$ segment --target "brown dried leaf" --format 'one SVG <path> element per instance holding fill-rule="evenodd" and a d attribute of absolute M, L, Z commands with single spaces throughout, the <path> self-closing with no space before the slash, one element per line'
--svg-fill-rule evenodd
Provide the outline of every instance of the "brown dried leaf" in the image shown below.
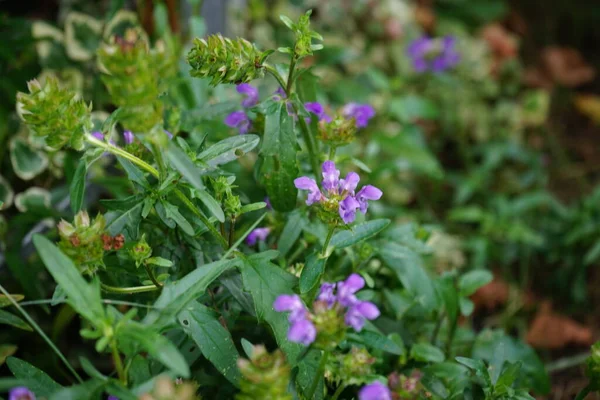
<path fill-rule="evenodd" d="M 568 344 L 576 344 L 586 346 L 591 345 L 594 341 L 591 329 L 578 323 L 567 317 L 552 311 L 552 304 L 548 301 L 544 301 L 541 305 L 537 314 L 531 324 L 525 340 L 535 348 L 554 349 L 561 348 Z"/>
<path fill-rule="evenodd" d="M 600 96 L 592 95 L 580 95 L 575 98 L 575 105 L 578 110 L 585 115 L 593 120 L 596 124 L 600 125 Z"/>
<path fill-rule="evenodd" d="M 595 71 L 590 65 L 586 63 L 582 56 L 577 50 L 571 48 L 549 47 L 542 51 L 542 60 L 545 68 L 548 72 L 550 76 L 555 82 L 568 87 L 575 87 L 593 80 L 595 76 Z"/>
<path fill-rule="evenodd" d="M 509 285 L 502 279 L 496 276 L 493 281 L 477 290 L 471 297 L 471 299 L 475 305 L 476 309 L 484 308 L 490 310 L 506 303 L 509 297 Z"/>
<path fill-rule="evenodd" d="M 508 59 L 513 58 L 517 55 L 518 47 L 518 42 L 516 36 L 507 31 L 503 26 L 497 23 L 487 25 L 482 31 L 481 34 L 483 38 L 488 44 L 490 48 L 499 61 L 502 61 Z"/>

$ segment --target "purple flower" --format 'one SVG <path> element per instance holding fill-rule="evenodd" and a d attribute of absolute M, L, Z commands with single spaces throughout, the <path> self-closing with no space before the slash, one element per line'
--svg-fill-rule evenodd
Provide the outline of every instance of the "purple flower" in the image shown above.
<path fill-rule="evenodd" d="M 325 302 L 330 309 L 338 299 L 334 293 L 336 287 L 335 283 L 324 282 L 321 286 L 317 300 Z"/>
<path fill-rule="evenodd" d="M 354 295 L 357 292 L 363 288 L 365 284 L 364 280 L 359 274 L 353 273 L 344 281 L 337 283 L 337 299 L 339 303 L 346 307 L 351 306 L 358 301 Z"/>
<path fill-rule="evenodd" d="M 360 400 L 392 400 L 392 396 L 390 391 L 388 387 L 380 382 L 376 381 L 363 387 L 359 392 L 358 396 Z"/>
<path fill-rule="evenodd" d="M 356 210 L 361 206 L 359 202 L 352 196 L 347 196 L 346 198 L 339 202 L 339 214 L 345 224 L 352 223 L 355 219 L 356 214 Z"/>
<path fill-rule="evenodd" d="M 283 88 L 279 86 L 273 94 L 273 100 L 276 101 L 280 101 L 283 99 L 287 98 L 286 94 Z"/>
<path fill-rule="evenodd" d="M 299 177 L 294 180 L 295 187 L 301 190 L 308 190 L 309 192 L 306 202 L 307 205 L 311 205 L 316 202 L 320 202 L 322 195 L 315 180 L 307 177 Z"/>
<path fill-rule="evenodd" d="M 290 341 L 303 344 L 307 346 L 311 344 L 316 338 L 317 333 L 316 328 L 312 322 L 304 318 L 298 318 L 292 322 L 287 336 Z"/>
<path fill-rule="evenodd" d="M 349 103 L 343 107 L 342 111 L 342 115 L 346 118 L 355 118 L 357 128 L 363 128 L 367 126 L 370 119 L 375 116 L 375 111 L 373 107 L 367 104 Z"/>
<path fill-rule="evenodd" d="M 126 145 L 132 144 L 134 140 L 134 136 L 132 132 L 127 130 L 123 132 L 123 136 L 124 142 Z"/>
<path fill-rule="evenodd" d="M 304 104 L 304 105 L 307 111 L 314 114 L 318 117 L 319 121 L 323 120 L 326 122 L 331 122 L 331 118 L 325 111 L 324 107 L 318 102 L 308 102 Z"/>
<path fill-rule="evenodd" d="M 274 209 L 273 208 L 272 205 L 268 196 L 267 195 L 264 199 L 264 201 L 266 204 L 266 208 L 270 210 Z"/>
<path fill-rule="evenodd" d="M 322 174 L 323 178 L 322 187 L 330 193 L 337 194 L 337 188 L 338 190 L 340 172 L 341 171 L 337 170 L 334 162 L 327 160 L 322 165 Z"/>
<path fill-rule="evenodd" d="M 12 389 L 11 389 L 9 393 L 9 400 L 36 400 L 36 397 L 33 392 L 31 392 L 28 388 L 24 387 L 16 387 Z"/>
<path fill-rule="evenodd" d="M 353 195 L 356 188 L 360 179 L 359 175 L 355 172 L 351 172 L 347 174 L 345 179 L 340 180 L 340 188 L 341 192 L 347 192 Z"/>
<path fill-rule="evenodd" d="M 258 103 L 259 99 L 259 94 L 258 89 L 251 85 L 247 83 L 243 83 L 236 86 L 237 92 L 246 96 L 246 97 L 241 103 L 244 108 L 249 108 L 254 106 Z"/>
<path fill-rule="evenodd" d="M 368 208 L 368 204 L 367 200 L 379 200 L 382 195 L 382 191 L 379 189 L 371 185 L 366 185 L 360 189 L 360 190 L 356 195 L 356 199 L 360 206 L 360 211 L 364 214 L 366 213 Z"/>
<path fill-rule="evenodd" d="M 275 301 L 273 306 L 275 311 L 282 312 L 286 311 L 291 313 L 288 318 L 290 324 L 290 328 L 288 332 L 288 339 L 293 342 L 301 343 L 307 346 L 315 340 L 317 332 L 315 326 L 307 317 L 307 311 L 298 295 L 279 295 Z"/>
<path fill-rule="evenodd" d="M 348 308 L 345 317 L 345 323 L 353 328 L 357 331 L 360 332 L 364 326 L 366 319 L 371 320 L 376 319 L 380 314 L 380 312 L 376 305 L 370 302 L 366 301 L 358 301 Z"/>
<path fill-rule="evenodd" d="M 108 400 L 120 400 L 115 396 L 109 395 L 107 399 Z"/>
<path fill-rule="evenodd" d="M 99 140 L 104 140 L 104 136 L 102 132 L 98 131 L 94 131 L 96 132 L 92 132 L 91 135 L 95 138 Z"/>
<path fill-rule="evenodd" d="M 245 134 L 249 132 L 251 125 L 250 119 L 247 114 L 243 111 L 236 111 L 231 113 L 226 117 L 224 122 L 228 126 L 237 128 L 240 134 Z"/>
<path fill-rule="evenodd" d="M 254 246 L 259 240 L 261 241 L 265 241 L 269 234 L 271 230 L 270 228 L 257 228 L 250 232 L 246 239 L 246 244 L 250 246 Z"/>
<path fill-rule="evenodd" d="M 427 37 L 423 37 L 415 40 L 408 46 L 406 51 L 408 56 L 412 59 L 413 67 L 416 72 L 420 72 L 430 71 L 438 73 L 453 67 L 459 63 L 460 59 L 460 55 L 456 50 L 456 39 L 450 35 L 440 39 L 432 39 Z"/>
<path fill-rule="evenodd" d="M 170 141 L 173 137 L 173 134 L 170 132 L 166 130 L 164 130 L 164 131 Z"/>

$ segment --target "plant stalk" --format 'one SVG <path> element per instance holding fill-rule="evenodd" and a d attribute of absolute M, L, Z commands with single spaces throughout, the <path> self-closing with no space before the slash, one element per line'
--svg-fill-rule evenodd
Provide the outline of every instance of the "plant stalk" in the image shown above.
<path fill-rule="evenodd" d="M 111 344 L 113 361 L 115 365 L 119 379 L 126 387 L 127 384 L 127 378 L 120 355 L 117 348 L 116 342 L 114 339 Z"/>
<path fill-rule="evenodd" d="M 329 245 L 331 239 L 336 228 L 336 226 L 335 226 L 330 227 L 330 228 L 321 252 L 321 255 L 324 256 L 326 255 L 327 249 Z"/>
<path fill-rule="evenodd" d="M 130 287 L 118 287 L 107 285 L 101 282 L 101 287 L 104 291 L 112 293 L 125 294 L 130 294 L 147 292 L 154 291 L 160 289 L 160 286 L 153 285 L 149 285 Z"/>
<path fill-rule="evenodd" d="M 152 282 L 158 289 L 162 289 L 163 285 L 157 280 L 153 272 L 149 266 L 145 264 L 144 263 L 144 267 L 145 269 L 147 274 Z"/>
<path fill-rule="evenodd" d="M 314 379 L 306 397 L 308 399 L 313 399 L 316 390 L 321 377 L 323 376 L 324 371 L 327 360 L 329 356 L 329 351 L 324 351 L 315 375 L 315 379 Z"/>

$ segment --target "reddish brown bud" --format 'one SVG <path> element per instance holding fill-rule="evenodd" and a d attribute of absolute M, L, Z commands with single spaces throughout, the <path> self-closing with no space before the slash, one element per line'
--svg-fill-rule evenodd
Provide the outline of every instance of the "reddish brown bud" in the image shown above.
<path fill-rule="evenodd" d="M 103 247 L 105 251 L 108 251 L 112 249 L 112 238 L 107 234 L 103 234 L 101 237 L 101 239 L 103 243 Z"/>
<path fill-rule="evenodd" d="M 125 242 L 125 238 L 123 234 L 118 234 L 113 238 L 112 245 L 114 249 L 114 250 L 118 250 L 122 248 Z"/>
<path fill-rule="evenodd" d="M 73 245 L 71 246 L 78 247 L 81 243 L 80 238 L 76 235 L 78 234 L 74 234 L 69 237 L 70 243 Z"/>

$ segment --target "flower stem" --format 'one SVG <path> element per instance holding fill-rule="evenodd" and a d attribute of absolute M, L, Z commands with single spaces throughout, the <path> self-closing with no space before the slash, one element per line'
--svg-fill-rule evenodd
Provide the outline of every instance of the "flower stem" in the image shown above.
<path fill-rule="evenodd" d="M 346 385 L 345 384 L 341 384 L 337 389 L 334 394 L 331 400 L 337 400 L 338 398 L 346 387 Z"/>
<path fill-rule="evenodd" d="M 141 159 L 122 149 L 118 147 L 100 140 L 90 135 L 86 135 L 85 139 L 89 143 L 97 147 L 102 148 L 111 153 L 124 158 L 130 161 L 157 178 L 160 176 L 159 171 Z"/>
<path fill-rule="evenodd" d="M 145 268 L 147 274 L 154 285 L 159 289 L 161 289 L 163 286 L 156 278 L 154 275 L 153 271 L 151 269 L 148 265 L 144 264 L 144 268 Z"/>
<path fill-rule="evenodd" d="M 124 294 L 130 294 L 148 292 L 158 290 L 161 286 L 150 285 L 130 287 L 117 287 L 111 286 L 101 283 L 101 287 L 104 291 L 113 293 Z"/>
<path fill-rule="evenodd" d="M 174 192 L 177 197 L 186 205 L 191 212 L 199 218 L 208 229 L 211 233 L 220 243 L 225 249 L 228 244 L 226 240 L 218 231 L 205 215 L 194 205 L 192 201 L 188 199 L 186 195 L 178 189 L 175 189 Z"/>
<path fill-rule="evenodd" d="M 127 379 L 121 358 L 117 348 L 116 342 L 114 339 L 111 344 L 112 351 L 112 355 L 116 370 L 119 377 L 119 379 L 126 387 L 127 383 Z"/>
<path fill-rule="evenodd" d="M 157 163 L 161 179 L 165 179 L 166 175 L 167 175 L 166 171 L 166 167 L 162 155 L 160 148 L 156 143 L 152 143 L 151 145 L 152 149 L 152 153 L 153 153 Z"/>
<path fill-rule="evenodd" d="M 291 93 L 293 82 L 294 84 L 294 75 L 296 64 L 298 60 L 296 54 L 294 54 L 291 59 L 287 80 L 287 83 L 284 89 L 288 95 Z"/>
<path fill-rule="evenodd" d="M 334 160 L 337 148 L 338 147 L 332 146 L 331 145 L 329 152 L 329 156 L 328 160 L 334 161 L 336 160 Z"/>
<path fill-rule="evenodd" d="M 314 394 L 316 390 L 321 377 L 323 376 L 327 360 L 329 356 L 329 351 L 324 351 L 322 356 L 317 370 L 315 375 L 315 379 L 314 379 L 306 397 L 308 399 L 312 399 L 314 398 Z"/>
<path fill-rule="evenodd" d="M 321 254 L 323 256 L 325 256 L 331 239 L 336 228 L 336 226 L 334 225 L 330 227 L 329 231 L 322 249 Z"/>

